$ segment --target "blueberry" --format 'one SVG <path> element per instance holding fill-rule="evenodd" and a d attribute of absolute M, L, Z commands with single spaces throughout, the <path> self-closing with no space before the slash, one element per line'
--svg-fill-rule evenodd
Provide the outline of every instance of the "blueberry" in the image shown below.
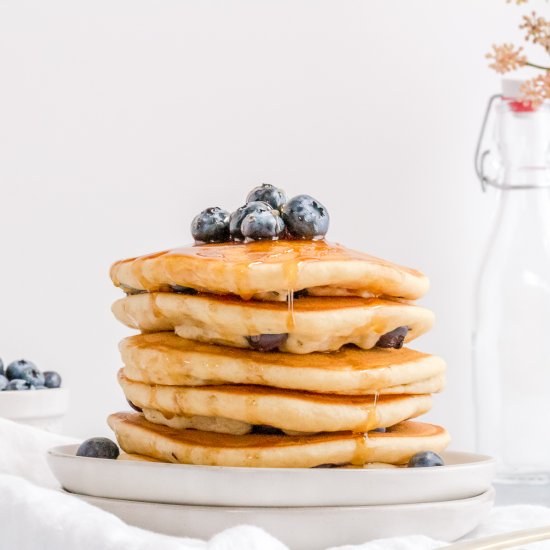
<path fill-rule="evenodd" d="M 259 213 L 272 210 L 271 206 L 268 203 L 259 201 L 252 201 L 240 207 L 230 215 L 229 229 L 231 238 L 238 241 L 244 240 L 244 235 L 242 234 L 241 227 L 243 221 L 246 216 L 253 213 Z"/>
<path fill-rule="evenodd" d="M 136 411 L 140 413 L 144 412 L 143 411 L 142 408 L 139 407 L 133 403 L 129 400 L 127 398 L 127 401 L 130 407 Z"/>
<path fill-rule="evenodd" d="M 229 212 L 217 207 L 205 209 L 193 219 L 191 226 L 192 235 L 196 242 L 210 243 L 225 242 L 229 240 Z"/>
<path fill-rule="evenodd" d="M 4 364 L 2 359 L 0 357 L 0 375 L 4 375 Z"/>
<path fill-rule="evenodd" d="M 377 342 L 375 347 L 386 348 L 402 349 L 404 341 L 409 329 L 405 326 L 399 327 L 381 336 Z"/>
<path fill-rule="evenodd" d="M 146 290 L 138 289 L 136 289 L 127 285 L 121 283 L 119 286 L 127 295 L 131 295 L 142 294 L 147 292 Z"/>
<path fill-rule="evenodd" d="M 246 202 L 249 203 L 257 201 L 262 201 L 268 203 L 273 208 L 279 210 L 287 200 L 286 196 L 284 191 L 270 184 L 262 184 L 251 191 L 247 197 Z"/>
<path fill-rule="evenodd" d="M 12 362 L 7 366 L 6 371 L 6 375 L 9 380 L 20 379 L 22 378 L 21 374 L 24 369 L 29 366 L 36 369 L 36 365 L 33 363 L 24 359 L 20 359 Z"/>
<path fill-rule="evenodd" d="M 20 378 L 24 380 L 33 386 L 41 385 L 45 385 L 45 377 L 36 367 L 28 365 L 28 366 L 24 368 L 21 372 Z"/>
<path fill-rule="evenodd" d="M 430 451 L 426 451 L 417 453 L 410 458 L 408 465 L 408 467 L 426 467 L 443 466 L 444 462 L 441 456 L 434 452 Z"/>
<path fill-rule="evenodd" d="M 271 435 L 284 435 L 284 433 L 281 429 L 274 427 L 266 425 L 253 425 L 251 432 L 252 434 Z"/>
<path fill-rule="evenodd" d="M 96 437 L 85 440 L 79 447 L 76 454 L 78 456 L 97 458 L 116 459 L 119 455 L 119 448 L 112 440 L 102 437 Z"/>
<path fill-rule="evenodd" d="M 384 433 L 386 432 L 386 428 L 384 427 L 381 427 L 371 430 L 372 432 L 379 433 Z"/>
<path fill-rule="evenodd" d="M 170 287 L 171 291 L 178 294 L 192 295 L 196 295 L 200 292 L 192 288 L 179 285 L 170 285 Z"/>
<path fill-rule="evenodd" d="M 49 389 L 44 385 L 38 385 L 33 387 L 35 388 L 33 389 L 38 390 L 42 390 Z"/>
<path fill-rule="evenodd" d="M 47 388 L 60 388 L 62 381 L 61 376 L 57 372 L 53 371 L 46 371 L 43 373 L 45 378 L 44 385 Z"/>
<path fill-rule="evenodd" d="M 283 333 L 279 334 L 264 334 L 251 336 L 247 336 L 246 339 L 249 344 L 251 348 L 255 349 L 255 350 L 264 352 L 271 351 L 278 349 L 280 345 L 284 344 L 288 338 L 288 333 Z"/>
<path fill-rule="evenodd" d="M 5 386 L 5 391 L 17 391 L 30 390 L 35 388 L 26 381 L 21 379 L 13 379 Z"/>
<path fill-rule="evenodd" d="M 9 380 L 2 374 L 0 374 L 0 391 L 3 391 L 7 386 L 9 382 Z"/>
<path fill-rule="evenodd" d="M 277 240 L 284 230 L 284 223 L 277 210 L 271 210 L 262 212 L 248 214 L 243 220 L 241 226 L 241 231 L 246 241 L 255 240 Z"/>
<path fill-rule="evenodd" d="M 293 237 L 303 239 L 315 239 L 324 237 L 328 231 L 329 223 L 329 215 L 327 210 L 320 202 L 308 195 L 299 195 L 289 200 L 282 208 L 281 212 L 283 219 L 289 232 Z"/>

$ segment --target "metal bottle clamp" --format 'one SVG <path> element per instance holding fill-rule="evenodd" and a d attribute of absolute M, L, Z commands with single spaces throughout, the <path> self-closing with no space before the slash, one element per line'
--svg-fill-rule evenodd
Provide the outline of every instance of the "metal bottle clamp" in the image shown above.
<path fill-rule="evenodd" d="M 495 179 L 489 178 L 485 173 L 485 160 L 490 154 L 490 150 L 481 151 L 482 144 L 485 134 L 487 124 L 493 104 L 496 100 L 505 97 L 501 94 L 494 94 L 489 100 L 485 111 L 481 128 L 475 152 L 474 164 L 476 173 L 480 181 L 483 193 L 487 190 L 487 186 L 491 186 L 500 190 L 529 189 L 537 189 L 546 188 L 550 187 L 547 183 L 541 184 L 513 185 L 508 185 L 500 183 Z"/>
<path fill-rule="evenodd" d="M 502 185 L 495 180 L 489 178 L 484 171 L 485 158 L 490 154 L 490 150 L 486 150 L 481 153 L 481 149 L 489 116 L 491 111 L 492 106 L 495 100 L 502 98 L 502 94 L 496 94 L 491 96 L 489 100 L 485 111 L 481 128 L 475 152 L 474 164 L 476 173 L 480 181 L 483 193 L 487 190 L 488 185 L 501 189 L 507 189 L 508 187 Z"/>

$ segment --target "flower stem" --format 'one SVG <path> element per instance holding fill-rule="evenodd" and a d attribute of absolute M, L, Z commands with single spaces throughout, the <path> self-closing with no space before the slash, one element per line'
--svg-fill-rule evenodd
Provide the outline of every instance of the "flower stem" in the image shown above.
<path fill-rule="evenodd" d="M 547 71 L 550 70 L 550 67 L 547 67 L 529 62 L 526 62 L 525 65 L 533 68 L 545 70 Z"/>

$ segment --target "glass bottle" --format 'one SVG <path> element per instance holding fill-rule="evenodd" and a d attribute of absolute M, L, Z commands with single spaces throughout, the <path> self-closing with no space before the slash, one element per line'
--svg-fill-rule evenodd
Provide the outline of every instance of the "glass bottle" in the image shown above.
<path fill-rule="evenodd" d="M 476 288 L 473 345 L 473 373 L 476 414 L 476 438 L 478 451 L 497 458 L 497 493 L 502 503 L 526 500 L 550 504 L 550 106 L 547 102 L 535 107 L 501 96 L 494 96 L 489 104 L 483 127 L 493 103 L 496 111 L 494 133 L 496 150 L 480 154 L 483 130 L 476 155 L 476 167 L 484 190 L 488 185 L 497 189 L 498 207 L 492 232 L 480 270 Z M 488 164 L 493 159 L 493 175 L 487 175 Z"/>

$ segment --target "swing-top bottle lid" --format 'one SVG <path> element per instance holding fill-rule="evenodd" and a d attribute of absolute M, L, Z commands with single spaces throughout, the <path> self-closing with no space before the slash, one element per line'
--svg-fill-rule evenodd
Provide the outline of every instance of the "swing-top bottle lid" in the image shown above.
<path fill-rule="evenodd" d="M 521 95 L 521 87 L 524 82 L 523 80 L 517 79 L 505 78 L 507 79 L 502 79 L 501 86 L 503 98 L 509 100 L 518 99 Z"/>
<path fill-rule="evenodd" d="M 525 81 L 520 79 L 504 78 L 501 83 L 502 98 L 508 105 L 511 110 L 516 113 L 524 113 L 536 111 L 536 108 L 531 101 L 522 99 L 522 92 L 521 88 Z"/>

